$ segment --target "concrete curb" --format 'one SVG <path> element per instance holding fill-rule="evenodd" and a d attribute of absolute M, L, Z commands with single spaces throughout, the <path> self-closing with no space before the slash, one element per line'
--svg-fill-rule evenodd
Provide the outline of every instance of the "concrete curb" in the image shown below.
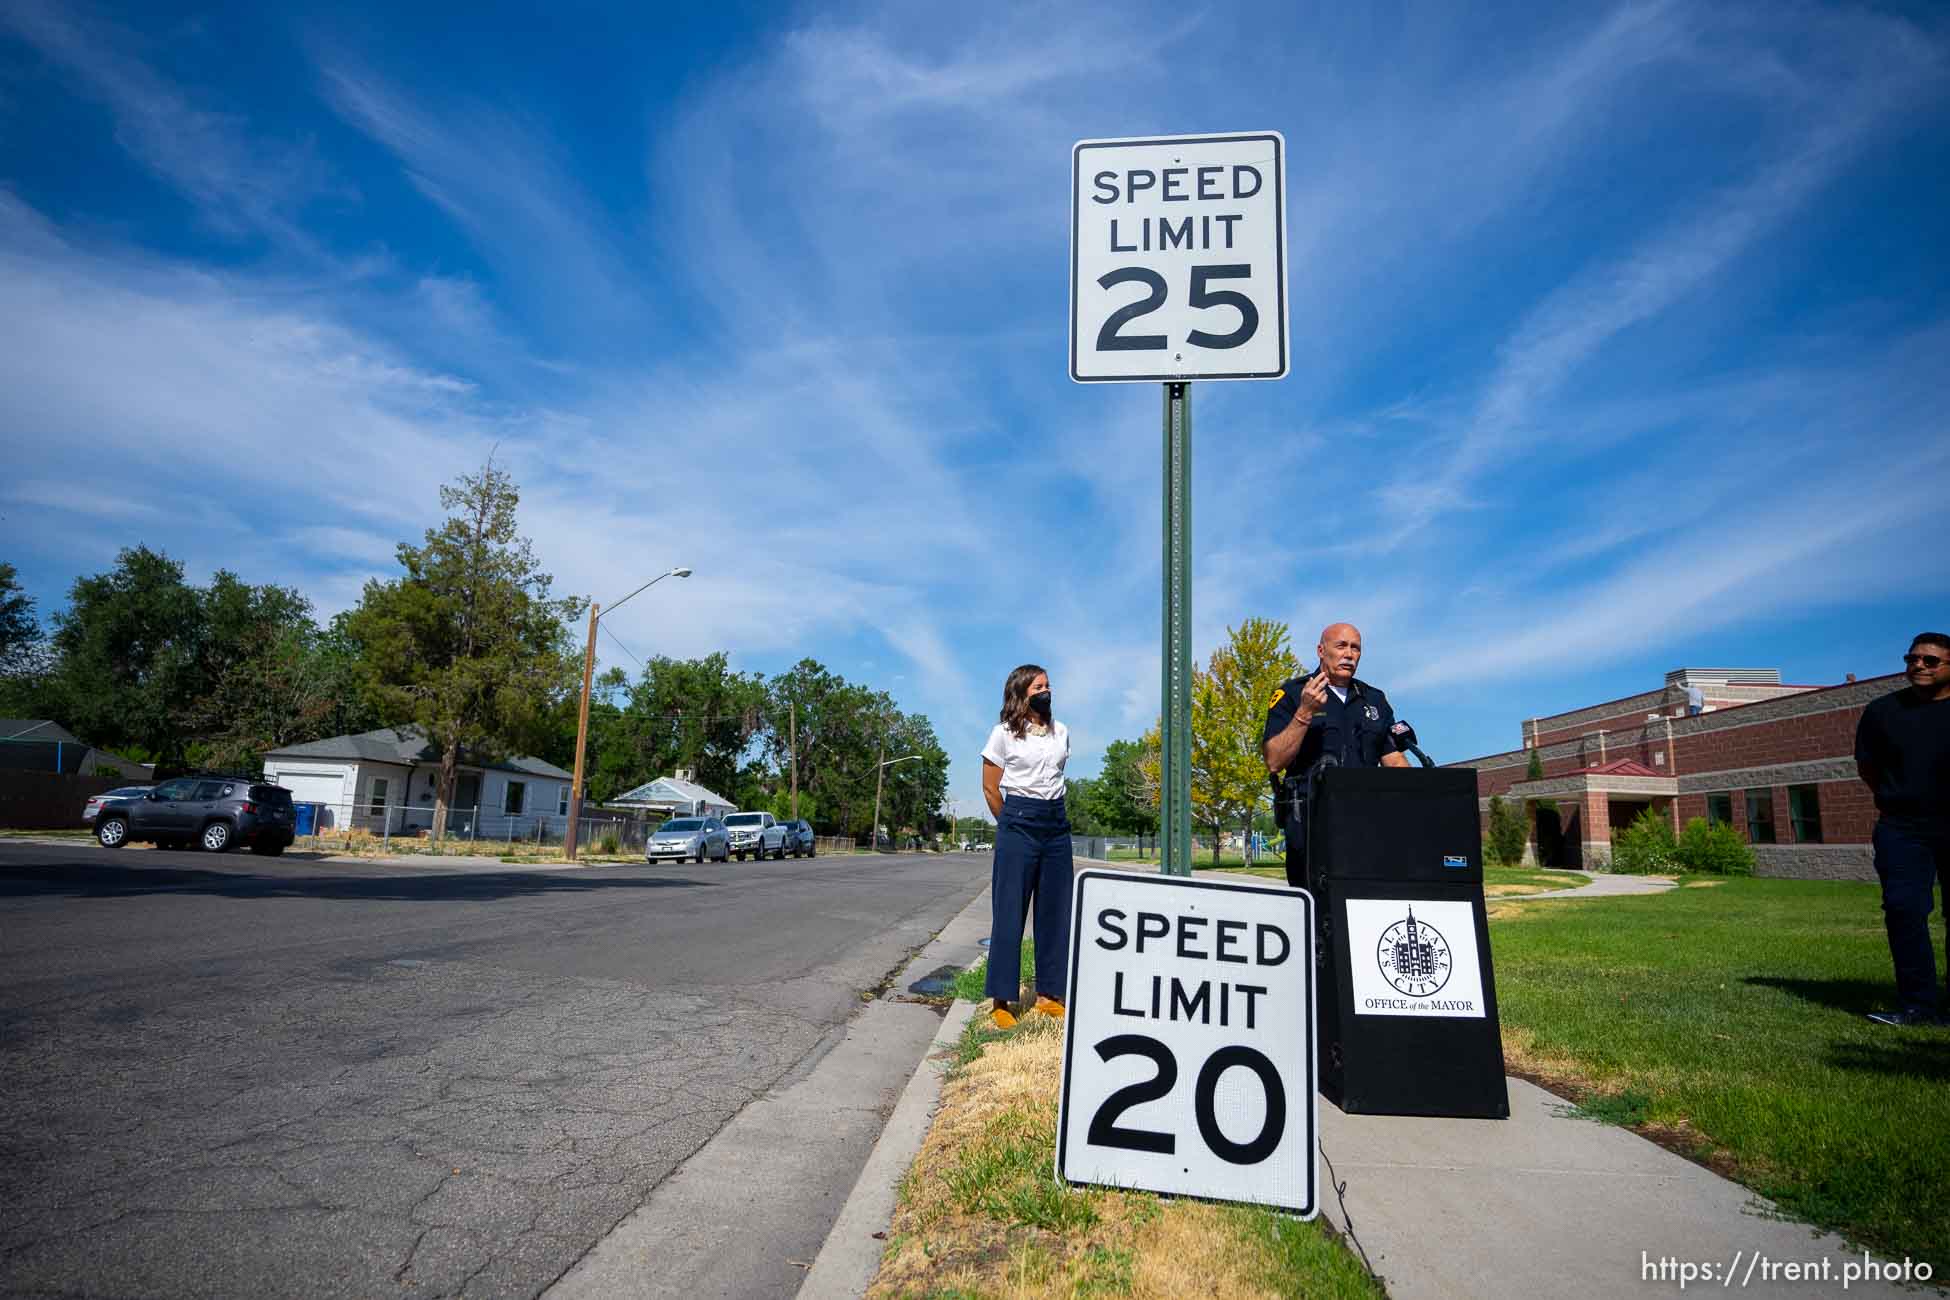
<path fill-rule="evenodd" d="M 892 1220 L 898 1186 L 918 1153 L 932 1125 L 945 1079 L 944 1058 L 949 1056 L 979 1004 L 959 999 L 950 1009 L 928 1051 L 910 1079 L 858 1179 L 797 1294 L 803 1300 L 847 1300 L 864 1295 L 878 1269 L 884 1246 L 884 1235 Z"/>

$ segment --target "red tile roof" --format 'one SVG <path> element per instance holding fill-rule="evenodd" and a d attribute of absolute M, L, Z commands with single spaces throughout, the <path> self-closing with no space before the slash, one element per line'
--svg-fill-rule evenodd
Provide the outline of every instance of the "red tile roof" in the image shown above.
<path fill-rule="evenodd" d="M 1587 773 L 1626 776 L 1659 777 L 1667 774 L 1630 759 L 1621 759 L 1590 769 L 1586 769 Z"/>

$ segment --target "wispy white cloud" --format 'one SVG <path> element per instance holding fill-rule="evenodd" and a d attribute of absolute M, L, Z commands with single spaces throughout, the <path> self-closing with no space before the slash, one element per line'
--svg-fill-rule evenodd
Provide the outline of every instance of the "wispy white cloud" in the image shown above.
<path fill-rule="evenodd" d="M 1877 26 L 1854 33 L 1857 55 L 1802 121 L 1790 149 L 1747 180 L 1727 188 L 1623 256 L 1580 272 L 1531 311 L 1499 351 L 1497 365 L 1445 457 L 1414 463 L 1387 486 L 1383 500 L 1413 531 L 1448 511 L 1471 506 L 1473 486 L 1486 465 L 1556 431 L 1537 423 L 1536 410 L 1615 339 L 1673 309 L 1723 275 L 1764 235 L 1786 221 L 1837 175 L 1880 122 L 1938 79 L 1943 64 L 1939 53 L 1906 29 Z"/>
<path fill-rule="evenodd" d="M 138 162 L 191 199 L 207 226 L 230 235 L 259 234 L 304 247 L 312 243 L 298 222 L 300 208 L 321 195 L 347 192 L 306 139 L 263 142 L 240 114 L 212 107 L 161 74 L 138 53 L 141 42 L 132 32 L 76 6 L 57 6 L 41 0 L 12 0 L 0 9 L 0 28 L 10 29 L 113 112 L 117 139 Z"/>
<path fill-rule="evenodd" d="M 472 99 L 432 108 L 340 55 L 327 55 L 321 73 L 328 100 L 345 120 L 397 156 L 414 187 L 461 228 L 504 280 L 519 289 L 550 344 L 590 351 L 603 334 L 628 327 L 641 328 L 652 315 L 610 224 L 564 167 L 545 129 L 511 111 Z M 479 299 L 463 304 L 449 283 L 439 308 L 468 311 L 470 328 L 479 328 Z"/>

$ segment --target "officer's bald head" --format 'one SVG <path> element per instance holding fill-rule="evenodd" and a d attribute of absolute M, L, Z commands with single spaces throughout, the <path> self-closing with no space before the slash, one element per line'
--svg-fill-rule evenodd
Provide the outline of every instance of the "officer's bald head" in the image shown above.
<path fill-rule="evenodd" d="M 1342 622 L 1330 625 L 1322 631 L 1317 648 L 1320 664 L 1326 669 L 1331 684 L 1345 688 L 1355 678 L 1362 652 L 1362 641 L 1360 631 L 1349 623 Z"/>

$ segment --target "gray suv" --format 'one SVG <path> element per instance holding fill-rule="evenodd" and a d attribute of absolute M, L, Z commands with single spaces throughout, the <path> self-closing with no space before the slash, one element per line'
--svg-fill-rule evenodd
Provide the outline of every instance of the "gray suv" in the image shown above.
<path fill-rule="evenodd" d="M 786 821 L 788 850 L 793 857 L 803 856 L 808 857 L 816 856 L 816 840 L 814 831 L 809 821 L 804 819 Z"/>
<path fill-rule="evenodd" d="M 106 848 L 120 848 L 131 841 L 153 842 L 160 848 L 196 847 L 213 852 L 226 852 L 243 842 L 259 855 L 276 856 L 292 843 L 294 836 L 294 809 L 288 789 L 241 776 L 197 776 L 167 780 L 139 795 L 104 802 L 95 818 L 96 839 Z"/>

